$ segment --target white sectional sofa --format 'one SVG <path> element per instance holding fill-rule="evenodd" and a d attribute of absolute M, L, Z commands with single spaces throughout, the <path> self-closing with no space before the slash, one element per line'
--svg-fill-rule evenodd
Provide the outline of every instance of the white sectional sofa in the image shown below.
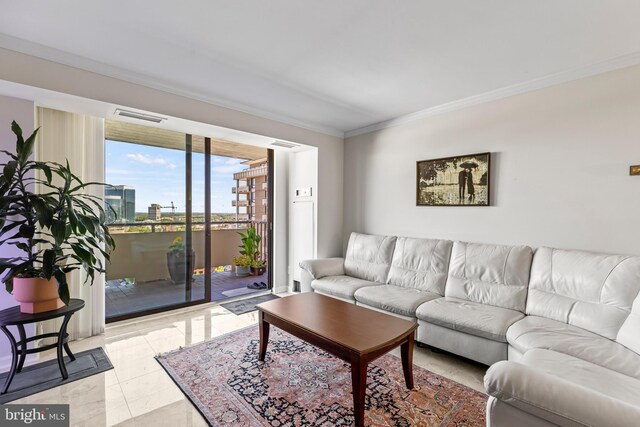
<path fill-rule="evenodd" d="M 640 257 L 617 256 L 539 247 L 535 252 L 528 246 L 506 246 L 399 237 L 379 236 L 352 233 L 345 258 L 302 261 L 303 288 L 418 322 L 417 341 L 490 365 L 485 378 L 485 385 L 488 395 L 487 426 L 623 426 L 640 424 Z"/>

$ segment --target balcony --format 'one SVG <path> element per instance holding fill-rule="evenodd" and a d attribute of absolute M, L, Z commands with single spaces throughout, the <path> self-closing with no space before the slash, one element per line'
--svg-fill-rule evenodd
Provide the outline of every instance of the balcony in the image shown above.
<path fill-rule="evenodd" d="M 249 206 L 249 201 L 247 200 L 232 200 L 232 206 L 235 207 L 245 207 Z"/>
<path fill-rule="evenodd" d="M 265 166 L 247 169 L 238 173 L 234 173 L 233 178 L 236 180 L 240 180 L 253 178 L 261 176 L 266 176 L 268 173 L 268 168 L 265 164 Z"/>
<path fill-rule="evenodd" d="M 265 182 L 261 184 L 261 189 L 264 190 L 268 190 L 268 182 Z"/>
<path fill-rule="evenodd" d="M 185 302 L 185 284 L 175 284 L 170 280 L 167 257 L 168 248 L 177 237 L 184 237 L 185 222 L 180 223 L 159 223 L 155 224 L 143 223 L 118 224 L 110 227 L 116 246 L 111 255 L 111 262 L 107 265 L 106 280 L 106 315 L 108 319 L 151 309 Z M 251 223 L 243 221 L 212 222 L 210 246 L 212 266 L 211 287 L 211 300 L 216 301 L 256 292 L 246 287 L 253 282 L 268 282 L 267 272 L 261 276 L 236 277 L 230 267 L 238 253 L 238 247 L 241 242 L 237 231 L 244 231 L 251 225 L 255 226 L 258 233 L 264 236 L 261 251 L 266 257 L 267 249 L 267 232 L 266 223 L 260 222 Z M 191 301 L 204 299 L 205 232 L 203 223 L 194 223 L 192 237 L 195 260 L 193 280 L 189 288 Z"/>
<path fill-rule="evenodd" d="M 240 186 L 238 187 L 232 187 L 232 194 L 246 194 L 250 193 L 250 188 L 247 186 Z"/>
<path fill-rule="evenodd" d="M 263 198 L 261 203 L 264 207 L 265 206 L 268 204 L 268 199 L 264 198 Z"/>

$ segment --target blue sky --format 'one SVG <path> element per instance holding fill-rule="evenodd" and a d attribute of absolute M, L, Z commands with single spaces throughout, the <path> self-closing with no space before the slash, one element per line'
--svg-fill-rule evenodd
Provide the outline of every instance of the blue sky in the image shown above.
<path fill-rule="evenodd" d="M 105 145 L 106 176 L 104 181 L 111 185 L 126 185 L 136 189 L 136 212 L 146 212 L 149 205 L 153 203 L 169 206 L 173 200 L 178 212 L 185 212 L 185 160 L 184 151 L 106 140 Z M 212 213 L 236 212 L 230 203 L 236 198 L 231 192 L 231 188 L 236 185 L 232 174 L 248 167 L 239 163 L 244 160 L 212 155 L 211 161 Z M 192 158 L 193 182 L 193 213 L 204 212 L 204 154 L 194 153 Z M 170 212 L 169 208 L 163 211 Z"/>

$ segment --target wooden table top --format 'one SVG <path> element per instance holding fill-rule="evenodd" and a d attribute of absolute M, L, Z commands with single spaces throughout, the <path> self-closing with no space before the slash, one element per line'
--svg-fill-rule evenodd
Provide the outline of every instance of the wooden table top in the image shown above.
<path fill-rule="evenodd" d="M 259 310 L 321 336 L 350 349 L 362 354 L 369 353 L 381 348 L 400 337 L 414 331 L 417 327 L 417 323 L 379 312 L 316 293 L 310 292 L 281 298 L 262 303 L 256 306 Z"/>

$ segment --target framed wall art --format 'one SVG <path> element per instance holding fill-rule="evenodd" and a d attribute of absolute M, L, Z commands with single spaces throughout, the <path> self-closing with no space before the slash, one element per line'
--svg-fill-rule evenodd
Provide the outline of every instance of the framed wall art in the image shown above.
<path fill-rule="evenodd" d="M 417 163 L 416 202 L 417 206 L 490 206 L 490 161 L 491 153 L 475 154 L 419 161 Z"/>

